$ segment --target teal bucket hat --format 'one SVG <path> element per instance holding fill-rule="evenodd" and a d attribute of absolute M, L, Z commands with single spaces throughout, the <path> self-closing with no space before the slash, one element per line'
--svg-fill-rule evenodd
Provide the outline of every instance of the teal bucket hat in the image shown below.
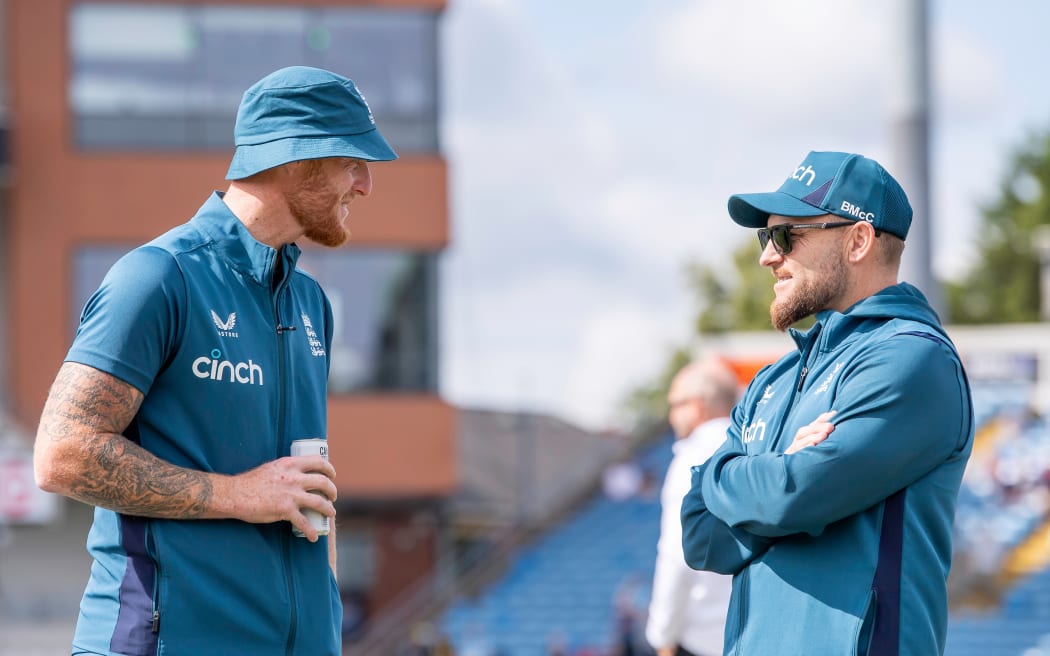
<path fill-rule="evenodd" d="M 398 157 L 378 130 L 370 108 L 352 80 L 329 71 L 305 66 L 294 66 L 277 70 L 258 81 L 244 93 L 237 115 L 234 132 L 236 149 L 226 176 L 227 180 L 238 180 L 292 161 L 330 157 L 348 157 L 371 161 L 391 161 Z"/>
<path fill-rule="evenodd" d="M 912 220 L 912 209 L 904 191 L 896 180 L 876 161 L 857 154 L 812 151 L 776 191 L 733 195 L 728 202 L 728 212 L 735 222 L 745 227 L 764 228 L 771 214 L 792 217 L 807 217 L 831 214 L 855 221 L 865 220 L 875 227 L 905 240 Z"/>

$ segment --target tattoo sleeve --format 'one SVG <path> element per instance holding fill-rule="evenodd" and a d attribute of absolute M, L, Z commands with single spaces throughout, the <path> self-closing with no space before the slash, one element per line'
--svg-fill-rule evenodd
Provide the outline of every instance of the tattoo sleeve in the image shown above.
<path fill-rule="evenodd" d="M 52 468 L 57 469 L 63 493 L 74 499 L 127 514 L 154 517 L 189 519 L 205 517 L 209 511 L 213 493 L 212 482 L 207 473 L 176 466 L 160 459 L 122 435 L 142 404 L 143 394 L 133 386 L 113 376 L 84 365 L 67 362 L 61 367 L 44 408 L 37 437 L 37 449 L 46 451 Z"/>

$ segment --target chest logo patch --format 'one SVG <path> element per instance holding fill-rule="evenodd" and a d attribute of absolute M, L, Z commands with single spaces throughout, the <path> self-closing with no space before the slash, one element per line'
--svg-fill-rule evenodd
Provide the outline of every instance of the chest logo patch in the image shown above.
<path fill-rule="evenodd" d="M 210 312 L 212 320 L 215 325 L 219 335 L 225 337 L 231 337 L 235 338 L 239 337 L 238 333 L 233 331 L 237 321 L 237 316 L 236 312 L 231 312 L 224 321 L 216 311 L 212 309 Z"/>
<path fill-rule="evenodd" d="M 762 404 L 766 403 L 771 400 L 774 395 L 772 385 L 767 385 L 760 400 L 759 399 L 758 404 Z"/>
<path fill-rule="evenodd" d="M 324 344 L 320 341 L 309 316 L 305 313 L 301 313 L 301 316 L 310 348 L 311 354 L 316 357 L 322 357 L 326 355 Z"/>
<path fill-rule="evenodd" d="M 828 391 L 832 382 L 841 369 L 845 364 L 841 362 L 837 362 L 833 369 L 821 383 L 821 385 L 815 390 L 814 394 L 821 394 Z"/>

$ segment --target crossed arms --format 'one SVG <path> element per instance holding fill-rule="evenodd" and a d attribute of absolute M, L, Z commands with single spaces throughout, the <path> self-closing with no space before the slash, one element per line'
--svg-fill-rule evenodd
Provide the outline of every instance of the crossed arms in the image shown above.
<path fill-rule="evenodd" d="M 686 560 L 692 567 L 734 575 L 764 553 L 779 537 L 795 534 L 820 535 L 829 524 L 862 511 L 909 485 L 948 460 L 962 456 L 973 429 L 966 380 L 956 357 L 945 357 L 947 347 L 920 337 L 905 336 L 894 339 L 918 340 L 907 344 L 906 358 L 899 350 L 883 349 L 863 354 L 847 365 L 835 403 L 837 413 L 833 430 L 819 425 L 831 420 L 826 414 L 798 430 L 791 445 L 783 452 L 748 453 L 739 437 L 744 413 L 738 405 L 728 440 L 706 464 L 693 470 L 693 487 L 682 503 L 683 544 Z M 914 392 L 923 389 L 935 399 Z"/>

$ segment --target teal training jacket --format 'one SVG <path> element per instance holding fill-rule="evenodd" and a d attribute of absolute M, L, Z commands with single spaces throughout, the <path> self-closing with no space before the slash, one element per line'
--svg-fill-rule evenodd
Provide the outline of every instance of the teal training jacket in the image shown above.
<path fill-rule="evenodd" d="M 799 349 L 760 371 L 733 412 L 727 442 L 706 464 L 693 468 L 693 486 L 682 506 L 684 554 L 691 567 L 735 575 L 725 636 L 724 654 L 797 656 L 930 656 L 944 653 L 947 620 L 947 578 L 951 562 L 953 525 L 958 493 L 975 432 L 970 391 L 960 358 L 921 292 L 904 282 L 867 298 L 843 313 L 824 311 L 808 332 L 790 331 Z M 798 430 L 828 410 L 835 410 L 835 429 L 825 441 L 791 455 L 784 454 Z"/>
<path fill-rule="evenodd" d="M 75 339 L 66 359 L 110 373 L 145 393 L 143 404 L 124 435 L 167 462 L 201 471 L 236 474 L 289 454 L 291 440 L 326 436 L 326 393 L 332 320 L 329 302 L 315 279 L 294 267 L 300 252 L 294 244 L 277 250 L 256 241 L 216 193 L 209 198 L 192 220 L 126 255 L 114 265 L 85 307 Z M 235 520 L 168 520 L 133 517 L 97 507 L 87 545 L 94 560 L 75 631 L 73 648 L 101 654 L 195 656 L 250 654 L 254 656 L 335 656 L 340 653 L 341 602 L 329 565 L 325 536 L 314 543 L 293 536 L 290 523 L 250 524 Z"/>

